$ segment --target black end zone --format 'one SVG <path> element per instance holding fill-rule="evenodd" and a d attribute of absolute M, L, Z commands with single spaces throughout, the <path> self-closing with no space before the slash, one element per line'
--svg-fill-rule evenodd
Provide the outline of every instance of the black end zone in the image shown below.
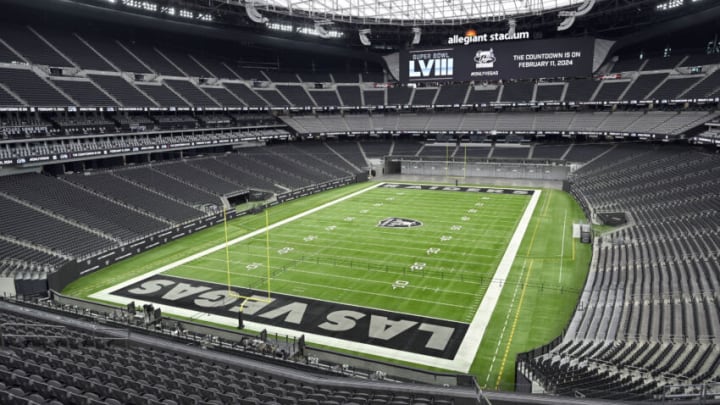
<path fill-rule="evenodd" d="M 453 359 L 468 329 L 468 325 L 463 323 L 417 316 L 280 294 L 272 294 L 272 300 L 267 300 L 267 292 L 232 287 L 234 294 L 241 296 L 256 296 L 259 300 L 248 300 L 244 305 L 242 318 L 244 322 L 251 322 L 388 348 L 446 359 Z M 237 325 L 238 313 L 244 300 L 229 294 L 227 285 L 185 279 L 162 275 L 157 275 L 115 291 L 111 294 L 132 299 L 228 317 Z"/>
<path fill-rule="evenodd" d="M 477 193 L 503 194 L 518 195 L 533 195 L 535 190 L 527 189 L 506 189 L 498 188 L 476 187 L 467 187 L 445 186 L 426 185 L 406 184 L 386 183 L 381 186 L 382 188 L 405 189 L 423 190 L 444 191 L 466 192 Z"/>

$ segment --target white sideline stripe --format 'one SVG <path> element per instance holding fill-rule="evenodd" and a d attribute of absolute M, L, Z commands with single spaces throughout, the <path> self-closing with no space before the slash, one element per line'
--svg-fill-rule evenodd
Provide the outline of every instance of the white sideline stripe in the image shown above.
<path fill-rule="evenodd" d="M 443 369 L 465 373 L 469 371 L 499 298 L 508 275 L 540 196 L 541 190 L 534 190 L 533 195 L 510 241 L 493 279 L 504 281 L 500 283 L 494 282 L 490 284 L 477 310 L 454 359 L 446 359 L 394 349 L 309 333 L 303 333 L 310 342 L 417 364 L 424 364 Z M 114 295 L 110 293 L 189 262 L 224 248 L 224 243 L 144 274 L 91 295 L 92 298 L 126 305 L 135 300 L 137 306 L 145 303 L 152 304 L 163 312 L 197 320 L 201 320 L 229 326 L 237 326 L 237 318 L 210 314 L 157 303 L 150 301 L 146 302 Z M 267 229 L 273 229 L 383 185 L 383 182 L 314 208 L 271 225 Z M 297 335 L 299 331 L 291 329 L 245 321 L 245 329 L 259 331 L 266 329 L 269 334 L 288 335 Z M 267 228 L 263 228 L 227 242 L 232 245 L 265 232 Z"/>
<path fill-rule="evenodd" d="M 500 280 L 504 282 L 491 283 L 488 288 L 470 324 L 465 338 L 459 348 L 454 360 L 458 365 L 457 370 L 467 373 L 475 359 L 479 347 L 501 294 L 504 285 L 526 232 L 541 194 L 541 190 L 535 190 L 527 207 L 508 245 L 504 255 L 494 275 L 492 280 Z"/>
<path fill-rule="evenodd" d="M 228 245 L 233 245 L 264 233 L 268 230 L 271 230 L 329 207 L 381 186 L 385 183 L 379 183 L 316 207 L 257 230 L 228 241 Z M 142 280 L 164 272 L 180 266 L 225 248 L 225 243 L 220 244 L 151 271 L 91 295 L 92 298 L 99 298 L 98 295 L 103 294 L 108 294 L 112 290 L 117 290 L 133 284 Z"/>

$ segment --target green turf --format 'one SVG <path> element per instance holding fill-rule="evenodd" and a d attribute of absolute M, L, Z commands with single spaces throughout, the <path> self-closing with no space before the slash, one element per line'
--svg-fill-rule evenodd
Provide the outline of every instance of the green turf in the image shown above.
<path fill-rule="evenodd" d="M 520 217 L 530 200 L 529 196 L 377 188 L 270 231 L 271 291 L 465 322 L 471 320 Z M 558 191 L 544 190 L 471 370 L 481 384 L 488 388 L 513 389 L 515 354 L 545 343 L 560 334 L 572 313 L 587 272 L 590 249 L 571 239 L 571 223 L 584 218 L 582 212 L 569 195 Z M 78 280 L 65 289 L 65 293 L 86 298 L 95 292 L 223 242 L 225 230 L 219 225 L 136 256 Z M 232 284 L 263 289 L 267 284 L 266 234 L 232 245 L 229 250 Z M 227 283 L 225 249 L 167 272 L 179 276 L 222 283 Z M 369 186 L 365 183 L 330 191 L 268 209 L 270 223 L 276 222 Z M 259 214 L 231 221 L 228 228 L 230 240 L 265 225 L 265 215 Z M 410 218 L 424 222 L 421 227 L 403 229 L 377 228 L 378 221 L 388 217 Z M 391 286 L 397 280 L 408 281 L 407 287 L 393 290 Z M 424 262 L 424 269 L 411 271 L 411 265 Z M 441 249 L 436 253 L 428 253 L 429 248 Z"/>
<path fill-rule="evenodd" d="M 270 231 L 271 291 L 342 303 L 466 322 L 471 320 L 503 254 L 517 223 L 529 200 L 528 196 L 485 194 L 458 192 L 377 188 Z M 267 288 L 266 236 L 261 235 L 232 246 L 229 250 L 231 285 Z M 165 274 L 227 284 L 226 251 L 222 250 L 171 270 Z M 402 217 L 421 221 L 423 226 L 395 229 L 376 226 L 378 222 L 389 217 Z M 405 288 L 391 288 L 397 280 L 409 282 Z M 439 253 L 429 254 L 428 249 L 439 249 Z"/>

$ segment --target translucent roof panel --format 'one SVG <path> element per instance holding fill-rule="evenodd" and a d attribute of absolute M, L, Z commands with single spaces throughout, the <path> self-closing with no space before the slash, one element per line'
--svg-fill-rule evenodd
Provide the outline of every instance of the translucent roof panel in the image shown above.
<path fill-rule="evenodd" d="M 584 0 L 253 0 L 247 2 L 253 4 L 256 9 L 292 15 L 302 15 L 320 19 L 371 24 L 393 23 L 408 24 L 457 24 L 471 21 L 500 19 L 533 14 L 539 14 L 549 11 L 581 4 Z"/>

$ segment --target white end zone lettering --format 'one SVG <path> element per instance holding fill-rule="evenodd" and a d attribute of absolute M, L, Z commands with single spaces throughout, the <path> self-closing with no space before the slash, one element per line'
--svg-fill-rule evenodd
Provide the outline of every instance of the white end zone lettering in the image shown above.
<path fill-rule="evenodd" d="M 162 305 L 163 310 L 175 308 L 223 316 L 235 320 L 239 311 L 243 312 L 244 322 L 261 325 L 265 328 L 275 326 L 304 333 L 321 335 L 444 359 L 453 359 L 468 329 L 467 324 L 387 311 L 316 300 L 275 293 L 271 299 L 243 288 L 233 287 L 230 294 L 226 285 L 162 275 L 156 276 L 113 291 L 110 296 Z M 391 286 L 394 290 L 407 288 L 411 282 L 397 279 Z M 414 263 L 415 269 L 424 269 L 425 263 Z M 247 300 L 236 297 L 252 297 Z"/>

